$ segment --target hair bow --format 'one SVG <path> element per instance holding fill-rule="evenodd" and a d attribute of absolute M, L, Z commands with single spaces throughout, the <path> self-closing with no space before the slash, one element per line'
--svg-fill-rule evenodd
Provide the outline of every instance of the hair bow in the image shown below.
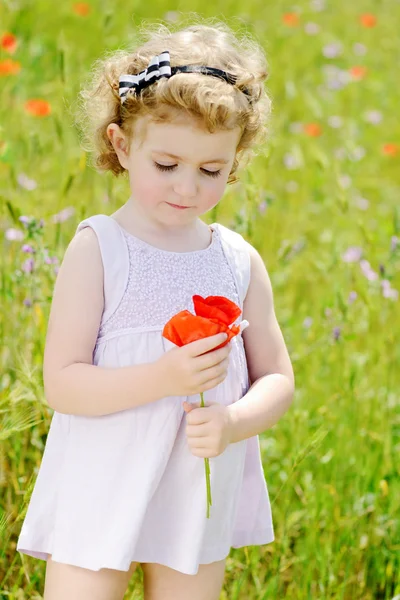
<path fill-rule="evenodd" d="M 154 56 L 150 61 L 148 67 L 139 73 L 134 75 L 128 74 L 122 74 L 119 78 L 119 93 L 122 105 L 124 103 L 128 95 L 132 94 L 139 95 L 141 90 L 163 77 L 169 78 L 177 73 L 195 73 L 212 76 L 222 79 L 231 85 L 235 85 L 237 80 L 237 76 L 217 68 L 201 65 L 183 65 L 171 67 L 169 51 L 165 51 L 158 55 Z M 239 90 L 248 96 L 250 96 L 250 91 L 244 87 Z"/>
<path fill-rule="evenodd" d="M 164 51 L 159 55 L 154 56 L 150 61 L 148 67 L 136 75 L 124 74 L 119 77 L 119 93 L 121 100 L 122 105 L 129 93 L 139 94 L 141 90 L 156 81 L 162 77 L 170 77 L 172 73 L 170 63 L 170 56 L 168 51 Z"/>

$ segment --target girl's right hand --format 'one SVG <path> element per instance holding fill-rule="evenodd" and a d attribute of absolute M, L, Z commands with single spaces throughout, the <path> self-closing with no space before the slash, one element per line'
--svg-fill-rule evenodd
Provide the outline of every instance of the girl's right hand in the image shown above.
<path fill-rule="evenodd" d="M 160 377 L 160 382 L 165 396 L 190 396 L 214 388 L 226 378 L 229 362 L 229 354 L 231 350 L 230 343 L 214 351 L 210 351 L 226 341 L 227 335 L 219 332 L 219 334 L 207 337 L 185 345 L 181 347 L 174 348 L 162 355 L 156 362 L 156 376 Z"/>

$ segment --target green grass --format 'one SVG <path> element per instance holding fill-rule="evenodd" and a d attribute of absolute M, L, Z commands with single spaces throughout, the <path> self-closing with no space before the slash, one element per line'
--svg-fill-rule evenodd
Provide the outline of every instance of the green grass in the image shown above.
<path fill-rule="evenodd" d="M 100 211 L 110 214 L 129 197 L 127 181 L 99 175 L 89 168 L 71 119 L 70 108 L 91 63 L 105 51 L 123 46 L 141 20 L 162 19 L 168 11 L 197 11 L 203 16 L 226 17 L 233 27 L 245 24 L 267 50 L 270 66 L 269 88 L 274 107 L 270 141 L 209 218 L 239 229 L 261 252 L 273 282 L 276 310 L 294 366 L 297 388 L 293 407 L 275 427 L 261 435 L 263 462 L 273 509 L 276 540 L 272 544 L 231 551 L 221 600 L 287 599 L 294 600 L 389 600 L 400 594 L 399 458 L 400 440 L 399 392 L 399 299 L 384 297 L 382 280 L 389 280 L 392 290 L 400 290 L 400 248 L 393 236 L 400 237 L 400 152 L 384 153 L 384 144 L 400 144 L 399 93 L 396 76 L 400 47 L 398 32 L 400 5 L 390 1 L 340 2 L 276 2 L 225 2 L 149 3 L 93 0 L 88 17 L 77 17 L 69 0 L 51 5 L 46 1 L 8 1 L 0 7 L 0 35 L 9 30 L 17 35 L 20 44 L 12 57 L 23 66 L 18 74 L 1 77 L 0 130 L 0 193 L 3 248 L 1 270 L 0 470 L 0 597 L 15 600 L 41 598 L 46 564 L 14 552 L 27 498 L 39 467 L 52 413 L 45 402 L 41 373 L 46 326 L 55 274 L 53 264 L 46 264 L 43 249 L 60 261 L 80 219 Z M 358 64 L 368 69 L 364 79 L 347 81 L 339 90 L 327 83 L 327 65 L 333 65 L 343 72 Z M 369 281 L 357 262 L 345 263 L 342 254 L 351 246 L 361 247 L 377 278 Z M 23 111 L 26 99 L 41 98 L 51 103 L 51 115 L 36 119 Z M 20 250 L 25 243 L 32 243 L 40 257 L 32 274 L 20 270 L 28 255 Z M 127 599 L 141 599 L 140 571 L 136 572 Z M 359 14 L 373 12 L 378 22 L 372 29 L 360 26 Z M 66 222 L 53 223 L 52 216 L 68 206 L 76 211 Z M 283 13 L 298 12 L 300 25 L 288 28 L 282 21 Z M 305 134 L 302 124 L 318 123 L 322 134 L 314 138 Z M 25 239 L 11 242 L 4 233 L 11 228 L 20 229 Z M 35 217 L 29 228 L 18 221 L 20 215 Z M 329 59 L 324 53 L 334 53 L 337 41 L 342 45 L 340 55 Z M 37 182 L 37 188 L 29 190 L 21 175 Z M 11 57 L 0 48 L 0 61 Z"/>

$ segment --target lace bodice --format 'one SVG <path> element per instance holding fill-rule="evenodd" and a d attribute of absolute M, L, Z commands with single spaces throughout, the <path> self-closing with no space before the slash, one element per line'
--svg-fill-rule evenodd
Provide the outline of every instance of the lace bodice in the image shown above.
<path fill-rule="evenodd" d="M 123 234 L 127 244 L 129 256 L 129 274 L 126 288 L 121 301 L 115 312 L 100 326 L 99 337 L 123 329 L 130 328 L 163 327 L 168 320 L 179 311 L 186 309 L 193 312 L 192 295 L 198 294 L 204 297 L 211 295 L 224 295 L 239 305 L 239 299 L 232 273 L 224 253 L 218 231 L 213 228 L 211 244 L 204 250 L 188 252 L 172 252 L 157 248 L 123 230 Z"/>

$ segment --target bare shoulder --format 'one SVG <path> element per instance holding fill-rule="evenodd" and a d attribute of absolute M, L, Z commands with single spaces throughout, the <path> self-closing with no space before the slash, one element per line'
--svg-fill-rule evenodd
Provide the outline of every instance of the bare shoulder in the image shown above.
<path fill-rule="evenodd" d="M 294 382 L 293 370 L 282 332 L 276 317 L 273 290 L 270 277 L 260 253 L 250 244 L 248 244 L 251 270 L 249 288 L 244 302 L 243 313 L 243 318 L 249 321 L 249 327 L 243 331 L 243 337 L 251 383 L 264 375 L 272 373 L 280 373 L 287 376 L 290 380 Z"/>
<path fill-rule="evenodd" d="M 103 267 L 100 249 L 96 234 L 90 227 L 86 227 L 77 233 L 72 239 L 66 251 L 55 283 L 48 325 L 44 358 L 43 372 L 45 388 L 51 388 L 51 381 L 58 370 L 76 362 L 92 363 L 93 352 L 96 341 L 104 307 L 103 280 Z"/>

